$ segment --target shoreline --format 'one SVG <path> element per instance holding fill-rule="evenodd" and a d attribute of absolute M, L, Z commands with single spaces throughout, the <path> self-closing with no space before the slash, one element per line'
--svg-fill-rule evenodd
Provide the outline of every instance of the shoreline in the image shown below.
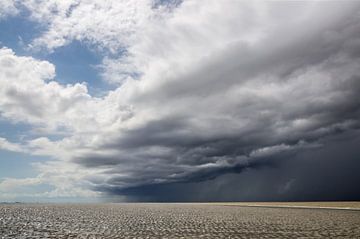
<path fill-rule="evenodd" d="M 120 202 L 116 203 L 112 202 L 103 202 L 94 203 L 90 202 L 86 203 L 82 202 L 60 202 L 56 203 L 52 202 L 0 202 L 0 205 L 45 205 L 61 205 L 72 204 L 77 205 L 108 204 L 129 204 L 146 204 L 169 205 L 173 204 L 196 205 L 222 206 L 245 207 L 252 207 L 275 208 L 281 208 L 304 209 L 322 209 L 341 210 L 345 210 L 360 211 L 360 201 L 350 201 L 336 202 L 332 201 L 330 202 L 324 201 L 326 202 Z"/>
<path fill-rule="evenodd" d="M 221 202 L 215 203 L 204 203 L 206 204 L 213 205 L 226 206 L 249 207 L 253 207 L 276 208 L 281 208 L 304 209 L 322 209 L 341 210 L 345 210 L 360 211 L 360 202 L 354 201 L 350 202 L 229 202 L 219 203 Z"/>

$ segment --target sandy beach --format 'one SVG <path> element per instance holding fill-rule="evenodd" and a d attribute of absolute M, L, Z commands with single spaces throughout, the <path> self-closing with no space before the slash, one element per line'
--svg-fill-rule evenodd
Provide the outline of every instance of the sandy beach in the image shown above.
<path fill-rule="evenodd" d="M 360 212 L 351 210 L 277 208 L 273 207 L 251 207 L 239 204 L 235 206 L 223 205 L 216 203 L 211 204 L 197 203 L 174 204 L 138 203 L 131 203 L 127 204 L 1 204 L 0 209 L 0 234 L 2 239 L 15 238 L 157 238 L 360 238 Z"/>

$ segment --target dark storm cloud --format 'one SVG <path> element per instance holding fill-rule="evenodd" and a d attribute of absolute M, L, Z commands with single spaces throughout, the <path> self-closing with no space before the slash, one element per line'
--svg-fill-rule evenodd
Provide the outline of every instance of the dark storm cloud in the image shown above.
<path fill-rule="evenodd" d="M 360 179 L 352 173 L 348 178 L 345 173 L 350 167 L 359 168 L 359 152 L 355 145 L 359 138 L 360 98 L 360 28 L 358 3 L 352 9 L 346 8 L 346 14 L 332 18 L 325 13 L 319 17 L 277 28 L 259 43 L 252 45 L 236 41 L 212 53 L 190 71 L 177 75 L 133 98 L 135 109 L 153 109 L 154 119 L 143 122 L 136 127 L 122 131 L 117 137 L 104 141 L 99 147 L 99 153 L 91 153 L 77 157 L 74 161 L 88 168 L 104 168 L 103 174 L 107 176 L 106 180 L 99 181 L 89 178 L 93 183 L 95 190 L 112 194 L 126 195 L 135 200 L 175 201 L 180 200 L 287 200 L 359 199 L 359 191 L 350 182 Z M 331 176 L 344 178 L 349 185 L 345 188 Z M 330 7 L 324 3 L 324 9 Z M 105 155 L 102 151 L 111 152 Z"/>
<path fill-rule="evenodd" d="M 218 177 L 202 181 L 142 185 L 137 187 L 122 189 L 115 187 L 103 187 L 100 189 L 109 193 L 127 195 L 131 200 L 138 201 L 235 201 L 279 201 L 283 200 L 298 201 L 329 200 L 358 200 L 360 196 L 357 183 L 360 179 L 359 173 L 360 166 L 358 146 L 360 142 L 359 132 L 349 132 L 344 134 L 327 138 L 325 146 L 308 151 L 304 151 L 275 157 L 263 164 L 261 163 L 255 166 L 242 169 L 240 174 L 236 171 L 219 174 Z"/>

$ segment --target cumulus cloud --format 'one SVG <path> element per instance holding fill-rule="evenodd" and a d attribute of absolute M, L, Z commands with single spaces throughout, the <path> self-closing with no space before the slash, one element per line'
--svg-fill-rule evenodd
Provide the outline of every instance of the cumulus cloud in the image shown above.
<path fill-rule="evenodd" d="M 43 175 L 51 175 L 55 186 L 62 192 L 72 187 L 89 189 L 107 194 L 139 194 L 148 187 L 165 187 L 179 183 L 187 184 L 205 182 L 230 174 L 276 165 L 285 158 L 291 158 L 298 153 L 312 151 L 327 145 L 325 139 L 346 132 L 357 132 L 359 125 L 360 101 L 358 95 L 360 88 L 359 70 L 360 66 L 360 28 L 359 21 L 360 5 L 355 2 L 292 2 L 186 1 L 157 6 L 153 1 L 65 1 L 61 3 L 53 0 L 40 10 L 35 7 L 40 1 L 25 1 L 21 4 L 31 10 L 31 17 L 47 24 L 48 28 L 39 38 L 34 39 L 33 45 L 44 45 L 50 50 L 76 40 L 88 42 L 114 52 L 104 57 L 102 68 L 105 79 L 119 85 L 100 99 L 88 94 L 86 84 L 61 85 L 56 81 L 55 68 L 51 63 L 28 57 L 17 56 L 9 49 L 0 49 L 0 83 L 0 108 L 2 117 L 30 124 L 43 133 L 42 137 L 34 137 L 22 143 L 34 154 L 51 156 L 55 161 L 38 165 Z M 52 140 L 47 136 L 50 132 L 64 135 L 62 139 Z M 288 192 L 295 182 L 284 186 Z M 61 181 L 74 173 L 70 180 Z M 59 172 L 53 168 L 63 168 Z M 59 182 L 72 186 L 62 186 Z M 112 54 L 121 51 L 119 55 Z"/>
<path fill-rule="evenodd" d="M 70 110 L 75 104 L 85 103 L 90 97 L 87 93 L 87 88 L 85 84 L 79 84 L 63 86 L 52 80 L 55 75 L 55 67 L 49 62 L 37 60 L 31 57 L 17 57 L 11 49 L 3 48 L 0 51 L 0 65 L 1 69 L 0 76 L 2 86 L 0 90 L 1 99 L 0 102 L 1 109 L 0 110 L 2 117 L 7 118 L 16 122 L 24 122 L 50 129 L 55 129 L 62 126 L 66 127 L 64 117 L 72 115 Z"/>

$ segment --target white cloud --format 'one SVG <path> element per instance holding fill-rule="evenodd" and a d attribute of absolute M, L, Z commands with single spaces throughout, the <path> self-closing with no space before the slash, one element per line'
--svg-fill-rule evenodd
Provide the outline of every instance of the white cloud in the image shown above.
<path fill-rule="evenodd" d="M 7 139 L 0 137 L 0 150 L 4 150 L 16 152 L 23 152 L 25 151 L 21 145 L 14 143 L 8 141 Z"/>
<path fill-rule="evenodd" d="M 16 15 L 19 12 L 17 8 L 14 0 L 0 0 L 0 7 L 1 5 L 0 12 L 0 21 L 5 18 L 12 15 Z"/>
<path fill-rule="evenodd" d="M 87 87 L 83 84 L 79 84 L 63 86 L 54 81 L 55 73 L 55 68 L 51 63 L 44 61 L 39 61 L 30 57 L 17 57 L 12 50 L 3 47 L 0 51 L 0 65 L 1 69 L 0 76 L 1 85 L 0 92 L 0 108 L 2 116 L 16 122 L 20 121 L 36 125 L 46 128 L 53 131 L 59 127 L 73 127 L 73 125 L 68 125 L 65 118 L 77 117 L 72 112 L 72 108 L 78 104 L 85 104 L 91 98 L 87 93 Z"/>
<path fill-rule="evenodd" d="M 7 179 L 3 179 L 0 184 L 0 192 L 14 191 L 14 190 L 22 187 L 26 187 L 31 186 L 38 185 L 42 183 L 42 180 L 39 178 L 23 178 L 19 179 L 13 178 L 5 178 Z"/>
<path fill-rule="evenodd" d="M 102 194 L 80 187 L 74 183 L 68 178 L 62 178 L 63 181 L 61 182 L 51 177 L 46 177 L 46 178 L 42 175 L 34 178 L 6 178 L 0 181 L 0 200 L 11 200 L 25 198 L 40 198 L 44 199 L 49 198 L 81 198 L 100 197 Z M 49 191 L 49 187 L 54 188 Z"/>
<path fill-rule="evenodd" d="M 44 47 L 50 50 L 65 45 L 74 40 L 83 41 L 87 42 L 94 47 L 101 48 L 108 50 L 114 53 L 124 47 L 127 47 L 134 38 L 134 34 L 139 30 L 142 24 L 152 17 L 152 2 L 149 0 L 123 0 L 119 1 L 85 0 L 62 1 L 64 0 L 38 1 L 26 0 L 18 3 L 30 10 L 32 18 L 37 21 L 48 26 L 47 31 L 33 42 L 32 46 L 36 48 Z"/>
<path fill-rule="evenodd" d="M 294 145 L 289 145 L 283 144 L 270 146 L 262 148 L 259 148 L 249 153 L 250 158 L 265 157 L 269 157 L 280 153 L 305 149 L 321 147 L 323 145 L 316 143 L 307 143 L 303 141 L 301 141 Z"/>
<path fill-rule="evenodd" d="M 22 57 L 16 56 L 12 50 L 3 47 L 0 51 L 0 68 L 1 66 L 0 79 L 1 84 L 0 93 L 0 111 L 3 117 L 16 122 L 23 122 L 31 124 L 38 128 L 40 132 L 57 133 L 64 133 L 72 135 L 73 132 L 85 133 L 96 132 L 102 127 L 104 131 L 113 124 L 126 119 L 131 116 L 131 107 L 126 105 L 122 106 L 115 95 L 111 93 L 103 99 L 91 97 L 88 93 L 86 84 L 81 83 L 62 85 L 54 80 L 55 74 L 55 68 L 51 63 L 37 60 L 31 57 Z"/>

